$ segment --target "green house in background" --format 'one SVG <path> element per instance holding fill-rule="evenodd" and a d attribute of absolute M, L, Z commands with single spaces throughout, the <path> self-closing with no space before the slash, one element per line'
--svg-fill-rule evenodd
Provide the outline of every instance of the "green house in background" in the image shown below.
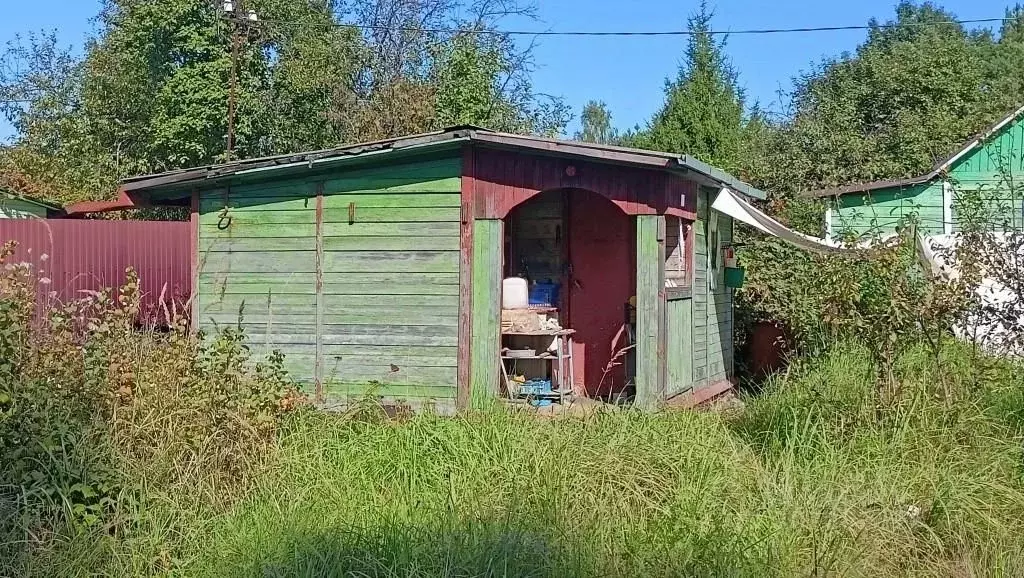
<path fill-rule="evenodd" d="M 444 410 L 472 406 L 502 394 L 502 323 L 502 279 L 519 275 L 561 285 L 555 308 L 562 328 L 573 329 L 571 387 L 580 396 L 635 399 L 642 407 L 696 403 L 730 389 L 733 372 L 732 289 L 725 286 L 722 254 L 732 239 L 732 219 L 709 208 L 722 187 L 759 199 L 764 193 L 689 156 L 499 133 L 474 127 L 456 127 L 442 131 L 315 152 L 249 160 L 127 179 L 109 208 L 154 205 L 191 206 L 193 230 L 193 323 L 206 330 L 243 323 L 256 353 L 280 349 L 291 374 L 308 385 L 310 393 L 326 403 L 371 394 L 412 405 L 429 404 Z M 613 348 L 625 326 L 633 340 L 629 363 L 613 362 Z"/>
<path fill-rule="evenodd" d="M 33 199 L 7 191 L 0 190 L 0 219 L 46 218 L 60 215 L 62 211 L 61 207 L 54 203 Z"/>
<path fill-rule="evenodd" d="M 831 238 L 838 238 L 850 233 L 856 236 L 891 233 L 902 220 L 915 219 L 921 232 L 928 235 L 949 234 L 958 230 L 957 197 L 961 191 L 978 191 L 980 199 L 999 215 L 997 226 L 1008 224 L 1018 228 L 1024 227 L 1024 182 L 1016 182 L 1024 176 L 1024 107 L 1018 109 L 963 146 L 954 154 L 940 162 L 928 173 L 914 178 L 891 181 L 882 181 L 809 192 L 808 196 L 827 199 L 829 204 L 826 214 L 826 233 Z"/>

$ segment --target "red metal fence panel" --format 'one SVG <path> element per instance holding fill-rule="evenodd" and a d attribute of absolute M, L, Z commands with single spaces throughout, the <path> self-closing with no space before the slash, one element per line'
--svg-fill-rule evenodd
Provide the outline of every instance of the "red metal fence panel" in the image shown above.
<path fill-rule="evenodd" d="M 131 266 L 138 272 L 143 296 L 143 312 L 148 319 L 162 319 L 160 298 L 169 309 L 176 303 L 179 313 L 191 295 L 191 223 L 164 221 L 0 219 L 0 245 L 14 240 L 18 245 L 10 262 L 29 262 L 41 283 L 38 292 L 40 304 L 52 298 L 62 302 L 82 297 L 84 291 L 121 286 L 125 280 L 125 270 Z"/>

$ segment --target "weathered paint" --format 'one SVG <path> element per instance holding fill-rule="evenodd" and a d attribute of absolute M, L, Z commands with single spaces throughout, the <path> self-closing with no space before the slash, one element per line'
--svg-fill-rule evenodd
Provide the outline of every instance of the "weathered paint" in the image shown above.
<path fill-rule="evenodd" d="M 566 158 L 550 157 L 482 148 L 475 151 L 476 159 L 474 186 L 476 217 L 481 218 L 504 218 L 512 208 L 545 191 L 560 189 L 585 189 L 609 199 L 628 215 L 665 213 L 692 218 L 695 205 L 696 187 L 694 183 L 676 174 Z"/>
<path fill-rule="evenodd" d="M 663 278 L 664 256 L 664 215 L 641 215 L 636 217 L 636 264 L 637 268 L 636 291 L 637 328 L 636 333 L 636 403 L 643 408 L 654 408 L 663 397 L 664 391 L 663 375 L 664 359 L 659 359 L 659 345 L 663 339 L 662 333 L 664 313 L 664 282 Z"/>
<path fill-rule="evenodd" d="M 1018 227 L 1024 227 L 1024 198 L 1014 183 L 1024 171 L 1024 119 L 1018 118 L 1001 129 L 989 139 L 954 162 L 947 171 L 930 182 L 904 187 L 879 188 L 865 193 L 851 193 L 830 201 L 835 206 L 829 225 L 833 236 L 879 234 L 892 233 L 901 221 L 912 219 L 918 223 L 919 230 L 927 234 L 938 234 L 959 230 L 959 225 L 955 209 L 957 191 L 979 190 L 983 199 L 992 203 L 994 208 L 1004 213 L 1000 219 Z M 992 225 L 1002 226 L 1001 222 Z"/>
<path fill-rule="evenodd" d="M 725 215 L 709 210 L 716 191 L 701 187 L 698 203 L 698 219 L 694 224 L 694 264 L 695 272 L 692 290 L 693 344 L 693 386 L 696 390 L 727 379 L 733 374 L 733 302 L 732 289 L 725 287 L 720 248 L 729 245 L 732 241 L 733 221 Z M 719 247 L 713 247 L 714 241 L 709 234 L 709 222 L 710 218 L 718 218 Z M 711 258 L 717 252 L 717 258 Z"/>
<path fill-rule="evenodd" d="M 286 348 L 286 367 L 297 377 L 328 398 L 369 393 L 410 400 L 426 396 L 451 403 L 456 398 L 460 257 L 460 158 L 447 158 L 372 168 L 318 173 L 289 180 L 277 179 L 234 186 L 230 191 L 210 190 L 201 194 L 199 224 L 202 269 L 199 280 L 204 325 L 210 326 L 237 321 L 239 309 L 244 307 L 243 321 L 258 351 Z M 387 388 L 375 390 L 371 384 L 385 384 Z M 397 348 L 416 347 L 415 354 Z"/>
<path fill-rule="evenodd" d="M 504 223 L 499 219 L 477 219 L 473 226 L 472 285 L 472 348 L 470 405 L 477 408 L 484 405 L 497 394 L 499 381 L 500 317 L 503 262 L 502 252 Z"/>
<path fill-rule="evenodd" d="M 30 202 L 21 199 L 8 197 L 0 190 L 0 219 L 46 218 L 48 213 L 46 207 Z"/>
<path fill-rule="evenodd" d="M 569 202 L 567 223 L 568 249 L 571 278 L 567 284 L 568 326 L 574 329 L 574 388 L 591 396 L 607 396 L 622 391 L 626 385 L 625 365 L 610 365 L 614 354 L 612 345 L 625 324 L 625 308 L 634 290 L 632 253 L 635 239 L 632 226 L 632 217 L 624 213 L 615 205 L 589 191 L 571 190 L 564 193 Z M 618 344 L 619 349 L 627 344 L 624 337 Z"/>
<path fill-rule="evenodd" d="M 457 292 L 459 299 L 459 341 L 465 345 L 457 351 L 457 404 L 460 409 L 469 407 L 472 389 L 471 383 L 472 375 L 471 367 L 472 361 L 472 320 L 473 304 L 472 281 L 474 214 L 473 204 L 474 152 L 471 147 L 467 146 L 462 149 L 462 175 L 460 183 L 460 205 L 461 213 L 459 246 L 460 250 L 460 262 Z"/>

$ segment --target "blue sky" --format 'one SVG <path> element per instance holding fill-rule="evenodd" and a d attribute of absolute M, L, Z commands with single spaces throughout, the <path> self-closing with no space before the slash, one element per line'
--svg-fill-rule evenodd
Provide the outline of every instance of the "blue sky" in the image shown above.
<path fill-rule="evenodd" d="M 614 124 L 622 129 L 645 121 L 662 103 L 664 78 L 675 75 L 685 46 L 685 37 L 542 37 L 535 51 L 535 87 L 538 92 L 564 97 L 576 115 L 588 99 L 604 100 L 612 110 Z M 729 37 L 727 49 L 750 100 L 756 100 L 767 106 L 777 105 L 777 91 L 788 89 L 792 77 L 822 58 L 851 50 L 866 36 L 864 31 L 821 32 Z M 687 15 L 695 8 L 698 0 L 538 0 L 540 23 L 509 22 L 508 27 L 556 30 L 650 30 L 685 29 Z M 753 0 L 719 0 L 711 2 L 716 12 L 715 28 L 725 30 L 807 27 L 864 24 L 873 16 L 885 21 L 893 16 L 894 0 L 779 0 L 770 3 Z M 52 0 L 48 2 L 11 2 L 0 21 L 0 41 L 6 42 L 21 32 L 54 28 L 65 42 L 79 46 L 95 27 L 92 20 L 101 6 L 98 0 Z M 947 0 L 937 2 L 963 19 L 1002 17 L 1008 2 L 989 0 Z M 8 131 L 0 125 L 0 135 Z M 570 134 L 578 123 L 574 119 Z"/>

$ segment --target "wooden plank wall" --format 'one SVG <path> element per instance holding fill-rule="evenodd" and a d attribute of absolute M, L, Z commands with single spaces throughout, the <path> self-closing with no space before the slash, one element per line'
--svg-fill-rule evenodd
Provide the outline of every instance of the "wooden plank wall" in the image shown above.
<path fill-rule="evenodd" d="M 666 298 L 666 373 L 665 392 L 667 399 L 693 388 L 693 307 L 691 275 L 693 267 L 691 262 L 692 238 L 691 225 L 678 217 L 666 216 L 666 250 L 665 285 L 669 293 Z"/>
<path fill-rule="evenodd" d="M 286 365 L 295 377 L 310 383 L 322 378 L 324 395 L 335 398 L 363 394 L 371 389 L 380 397 L 412 400 L 455 400 L 457 375 L 461 160 L 456 158 L 385 167 L 341 171 L 302 181 L 265 183 L 202 193 L 200 244 L 207 254 L 200 279 L 202 317 L 221 322 L 236 320 L 238 306 L 246 302 L 245 324 L 256 343 L 286 353 Z M 227 204 L 231 221 L 218 227 L 219 211 Z M 323 217 L 318 227 L 317 204 Z M 316 283 L 319 270 L 323 284 Z"/>
<path fill-rule="evenodd" d="M 199 200 L 198 311 L 200 328 L 211 334 L 221 327 L 241 324 L 249 335 L 255 356 L 261 356 L 274 348 L 286 354 L 285 367 L 295 377 L 313 389 L 316 347 L 316 306 L 315 283 L 316 272 L 315 185 L 298 179 L 262 184 L 201 191 Z"/>
<path fill-rule="evenodd" d="M 711 215 L 710 205 L 716 193 L 713 189 L 701 188 L 698 200 L 698 219 L 694 225 L 693 329 L 693 368 L 694 390 L 727 379 L 733 372 L 733 307 L 732 290 L 724 286 L 724 268 L 721 263 L 721 254 L 718 255 L 719 266 L 714 271 L 710 271 L 711 264 L 709 244 L 713 242 L 708 233 L 708 221 Z M 732 242 L 733 224 L 731 218 L 719 213 L 717 217 L 720 246 L 726 246 Z"/>
<path fill-rule="evenodd" d="M 664 391 L 665 344 L 664 339 L 665 303 L 664 299 L 665 219 L 660 215 L 641 215 L 636 217 L 637 251 L 637 281 L 636 286 L 637 307 L 636 403 L 640 408 L 652 409 L 662 399 Z"/>
<path fill-rule="evenodd" d="M 504 222 L 499 219 L 477 219 L 473 226 L 472 287 L 472 335 L 470 395 L 471 407 L 482 407 L 497 395 L 499 383 L 499 356 L 500 342 L 501 288 L 503 273 L 503 259 L 502 252 Z"/>

